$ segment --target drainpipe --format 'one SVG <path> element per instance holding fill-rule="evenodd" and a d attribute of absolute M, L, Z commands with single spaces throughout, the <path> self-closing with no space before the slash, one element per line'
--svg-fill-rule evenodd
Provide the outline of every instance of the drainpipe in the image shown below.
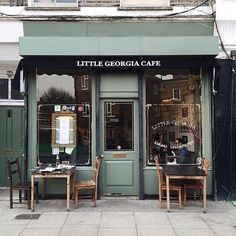
<path fill-rule="evenodd" d="M 140 72 L 138 78 L 138 94 L 139 100 L 138 98 L 139 104 L 139 127 L 142 127 L 140 128 L 139 129 L 139 190 L 139 199 L 142 200 L 144 199 L 144 175 L 143 170 L 144 150 L 143 146 L 144 144 L 143 139 L 144 135 L 143 128 L 143 115 L 145 111 L 144 112 L 143 105 L 143 87 L 144 73 L 142 72 Z"/>

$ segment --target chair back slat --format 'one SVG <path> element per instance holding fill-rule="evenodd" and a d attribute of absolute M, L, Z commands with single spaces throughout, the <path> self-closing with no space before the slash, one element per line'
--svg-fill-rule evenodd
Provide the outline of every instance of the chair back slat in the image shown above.
<path fill-rule="evenodd" d="M 208 173 L 210 165 L 210 161 L 205 159 L 203 159 L 202 168 L 206 174 L 207 176 L 208 174 Z"/>
<path fill-rule="evenodd" d="M 94 160 L 93 174 L 92 179 L 97 185 L 98 178 L 100 167 L 100 165 L 101 159 L 97 156 L 95 162 Z"/>
<path fill-rule="evenodd" d="M 161 171 L 160 170 L 160 166 L 158 156 L 156 159 L 155 157 L 155 161 L 156 167 L 157 175 L 159 186 L 162 186 L 163 182 L 163 176 Z"/>
<path fill-rule="evenodd" d="M 9 160 L 7 161 L 8 167 L 8 174 L 10 185 L 11 186 L 15 185 L 14 184 L 14 180 L 18 182 L 22 182 L 21 179 L 21 172 L 20 167 L 19 160 L 17 157 L 17 159 L 13 161 L 9 161 Z"/>

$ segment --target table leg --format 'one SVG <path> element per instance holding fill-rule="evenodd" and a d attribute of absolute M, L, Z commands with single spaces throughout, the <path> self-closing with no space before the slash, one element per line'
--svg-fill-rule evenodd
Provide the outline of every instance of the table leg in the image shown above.
<path fill-rule="evenodd" d="M 31 175 L 31 210 L 34 211 L 34 177 L 35 176 Z"/>
<path fill-rule="evenodd" d="M 70 209 L 70 176 L 67 176 L 67 211 L 71 210 Z"/>
<path fill-rule="evenodd" d="M 169 178 L 170 177 L 166 176 L 166 187 L 167 201 L 167 210 L 169 213 L 170 209 L 170 199 L 169 184 Z"/>
<path fill-rule="evenodd" d="M 42 178 L 42 199 L 45 200 L 45 178 Z"/>
<path fill-rule="evenodd" d="M 206 177 L 204 177 L 203 182 L 203 212 L 206 213 Z"/>

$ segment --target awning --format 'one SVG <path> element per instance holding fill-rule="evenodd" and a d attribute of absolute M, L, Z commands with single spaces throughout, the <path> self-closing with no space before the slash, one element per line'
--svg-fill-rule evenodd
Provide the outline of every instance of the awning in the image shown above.
<path fill-rule="evenodd" d="M 130 37 L 20 37 L 20 55 L 24 57 L 29 56 L 194 56 L 192 55 L 199 56 L 206 55 L 215 56 L 219 53 L 218 38 L 214 36 L 201 36 L 169 37 L 147 37 L 134 36 Z"/>

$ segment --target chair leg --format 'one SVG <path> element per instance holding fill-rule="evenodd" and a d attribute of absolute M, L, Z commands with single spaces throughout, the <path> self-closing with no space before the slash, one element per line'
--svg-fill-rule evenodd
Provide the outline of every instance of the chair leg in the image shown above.
<path fill-rule="evenodd" d="M 179 189 L 178 194 L 179 208 L 182 208 L 181 204 L 182 206 L 182 198 L 181 200 L 182 191 L 180 190 Z"/>
<path fill-rule="evenodd" d="M 76 192 L 76 188 L 74 186 L 73 195 L 73 200 L 75 205 L 75 201 L 76 197 L 75 198 Z"/>
<path fill-rule="evenodd" d="M 184 200 L 184 206 L 186 206 L 187 190 L 187 186 L 185 184 L 184 187 L 184 197 L 183 202 Z"/>
<path fill-rule="evenodd" d="M 199 189 L 199 197 L 201 202 L 203 202 L 203 194 L 202 189 Z"/>
<path fill-rule="evenodd" d="M 161 210 L 162 206 L 162 191 L 160 187 L 159 189 L 159 207 Z"/>
<path fill-rule="evenodd" d="M 92 191 L 94 191 L 94 207 L 96 207 L 97 193 L 97 188 L 96 188 Z"/>
<path fill-rule="evenodd" d="M 198 189 L 194 188 L 194 201 L 196 201 L 197 197 L 197 190 Z"/>
<path fill-rule="evenodd" d="M 13 206 L 13 191 L 11 187 L 10 189 L 10 207 L 12 210 Z"/>
<path fill-rule="evenodd" d="M 30 199 L 30 195 L 31 191 L 29 190 L 31 190 L 30 186 L 27 190 L 27 195 L 28 209 L 32 208 L 31 207 L 31 204 L 29 203 L 31 203 Z"/>
<path fill-rule="evenodd" d="M 23 191 L 19 190 L 19 203 L 22 203 L 22 192 Z"/>
<path fill-rule="evenodd" d="M 75 208 L 78 208 L 78 191 L 79 191 L 76 187 L 74 193 L 75 193 L 74 197 L 75 199 L 74 200 L 75 204 Z"/>
<path fill-rule="evenodd" d="M 35 186 L 36 190 L 36 202 L 38 205 L 39 201 L 39 189 L 38 184 Z"/>

